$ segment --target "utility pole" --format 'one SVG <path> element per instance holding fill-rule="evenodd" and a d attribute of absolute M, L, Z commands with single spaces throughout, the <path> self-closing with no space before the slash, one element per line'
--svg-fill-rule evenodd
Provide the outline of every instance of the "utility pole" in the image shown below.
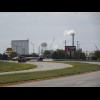
<path fill-rule="evenodd" d="M 29 41 L 33 46 L 33 54 L 34 52 L 34 43 L 33 43 Z"/>
<path fill-rule="evenodd" d="M 65 47 L 66 47 L 66 43 L 67 43 L 65 39 L 65 42 L 62 43 L 65 43 Z M 66 58 L 66 49 L 65 51 L 65 60 Z"/>
<path fill-rule="evenodd" d="M 49 49 L 51 49 L 52 46 L 55 39 L 55 36 L 52 41 Z"/>
<path fill-rule="evenodd" d="M 65 42 L 62 42 L 65 43 L 65 46 L 66 46 L 66 43 L 67 43 L 69 42 L 66 42 L 66 41 L 65 39 Z"/>
<path fill-rule="evenodd" d="M 67 43 L 65 39 L 65 45 L 66 47 L 66 43 Z"/>
<path fill-rule="evenodd" d="M 98 48 L 95 42 L 95 47 L 98 51 Z"/>
<path fill-rule="evenodd" d="M 40 47 L 39 45 L 38 52 L 39 56 L 41 54 Z"/>
<path fill-rule="evenodd" d="M 77 50 L 79 49 L 79 45 L 78 42 L 80 41 L 77 41 Z"/>
<path fill-rule="evenodd" d="M 72 46 L 74 46 L 74 35 L 76 34 L 72 34 Z"/>

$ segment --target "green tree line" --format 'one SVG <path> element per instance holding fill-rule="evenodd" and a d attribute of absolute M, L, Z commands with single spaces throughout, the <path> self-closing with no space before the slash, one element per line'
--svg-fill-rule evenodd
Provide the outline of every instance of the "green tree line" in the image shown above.
<path fill-rule="evenodd" d="M 57 50 L 52 52 L 49 50 L 44 51 L 43 56 L 45 58 L 59 59 L 73 59 L 80 60 L 78 59 L 85 60 L 86 60 L 86 56 L 84 52 L 81 51 L 83 50 L 76 50 L 72 52 L 71 52 L 71 56 L 70 53 L 70 52 L 66 52 L 66 51 L 61 49 L 57 49 Z M 94 55 L 90 58 L 93 60 L 100 60 L 100 51 L 98 50 L 97 49 L 94 53 Z"/>
<path fill-rule="evenodd" d="M 94 53 L 93 57 L 92 55 L 92 60 L 100 60 L 100 50 L 96 50 Z"/>
<path fill-rule="evenodd" d="M 86 58 L 85 53 L 80 50 L 78 50 L 71 52 L 71 54 L 70 56 L 70 52 L 66 52 L 66 51 L 61 49 L 57 49 L 57 50 L 53 52 L 49 52 L 51 51 L 49 50 L 44 51 L 43 55 L 45 59 L 46 58 L 59 59 L 71 59 L 69 58 L 74 59 L 80 59 L 85 60 Z"/>
<path fill-rule="evenodd" d="M 17 53 L 15 52 L 13 52 L 9 54 L 9 57 L 8 55 L 4 53 L 2 55 L 0 52 L 0 60 L 7 60 L 12 59 L 12 58 L 17 56 Z"/>

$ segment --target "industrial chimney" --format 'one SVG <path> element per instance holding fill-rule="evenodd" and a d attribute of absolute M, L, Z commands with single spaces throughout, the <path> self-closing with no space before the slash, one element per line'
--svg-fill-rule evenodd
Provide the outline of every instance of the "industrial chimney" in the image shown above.
<path fill-rule="evenodd" d="M 72 46 L 74 46 L 74 35 L 76 34 L 72 34 Z"/>
<path fill-rule="evenodd" d="M 74 39 L 75 31 L 74 30 L 70 30 L 70 34 L 72 37 L 72 46 L 74 46 Z"/>
<path fill-rule="evenodd" d="M 73 30 L 65 30 L 64 33 L 64 35 L 71 35 L 72 37 L 72 46 L 74 46 L 74 39 L 75 31 Z"/>

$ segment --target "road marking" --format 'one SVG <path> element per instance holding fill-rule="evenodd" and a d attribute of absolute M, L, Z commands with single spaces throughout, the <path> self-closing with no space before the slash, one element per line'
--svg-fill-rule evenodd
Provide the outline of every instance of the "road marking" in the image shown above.
<path fill-rule="evenodd" d="M 79 84 L 86 82 L 87 81 L 81 81 L 79 82 L 76 83 Z"/>

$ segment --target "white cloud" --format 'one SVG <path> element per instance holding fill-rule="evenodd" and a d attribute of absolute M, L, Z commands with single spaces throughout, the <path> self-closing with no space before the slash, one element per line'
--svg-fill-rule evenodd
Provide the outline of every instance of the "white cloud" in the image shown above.
<path fill-rule="evenodd" d="M 58 45 L 54 45 L 53 48 L 53 50 L 57 50 L 58 49 Z"/>
<path fill-rule="evenodd" d="M 65 35 L 63 36 L 75 34 L 75 31 L 73 30 L 65 30 L 63 34 Z"/>

